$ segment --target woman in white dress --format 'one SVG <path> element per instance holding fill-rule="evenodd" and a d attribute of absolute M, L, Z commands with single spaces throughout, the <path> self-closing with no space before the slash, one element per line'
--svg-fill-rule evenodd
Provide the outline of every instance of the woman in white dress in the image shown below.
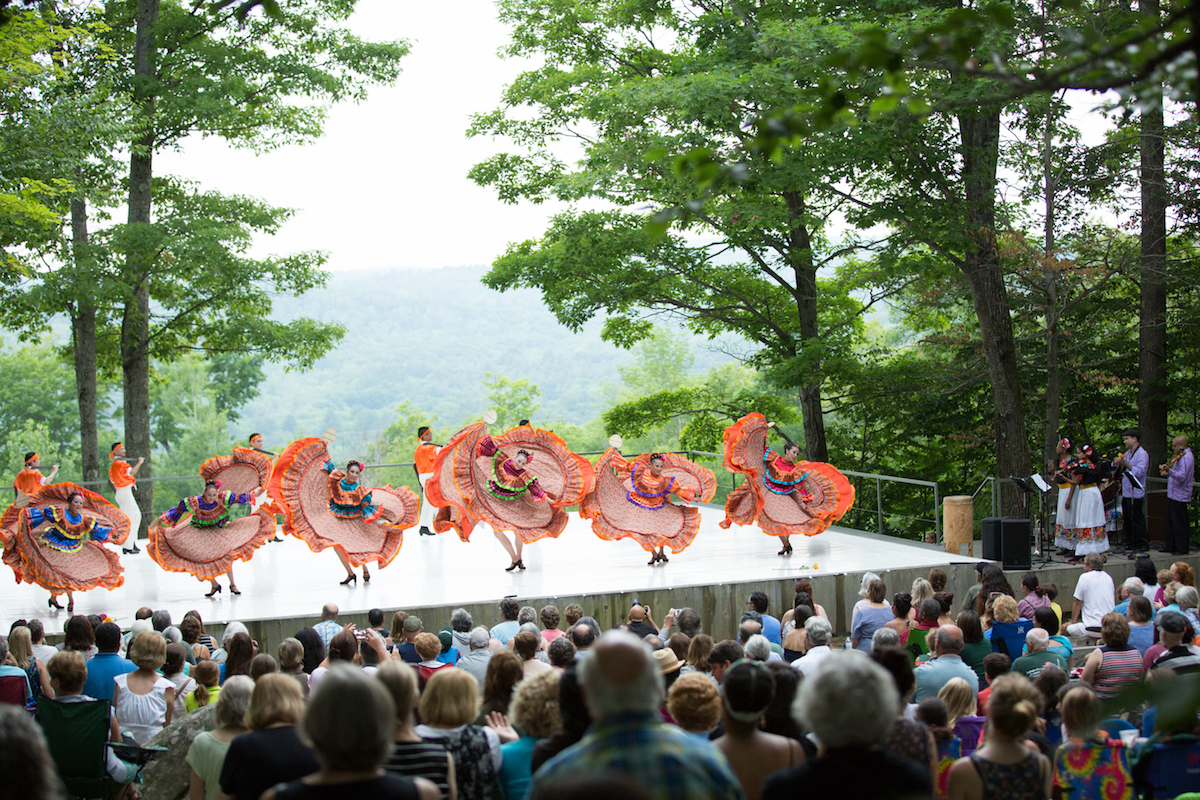
<path fill-rule="evenodd" d="M 138 667 L 134 672 L 114 677 L 113 705 L 122 731 L 130 734 L 138 745 L 142 745 L 171 722 L 174 703 L 175 685 L 156 672 L 166 661 L 166 642 L 158 632 L 145 631 L 138 634 L 130 643 L 129 658 Z"/>
<path fill-rule="evenodd" d="M 1076 462 L 1070 451 L 1071 444 L 1069 439 L 1062 437 L 1056 447 L 1056 460 L 1050 464 L 1051 470 L 1051 481 L 1056 483 L 1058 488 L 1057 508 L 1055 522 L 1055 546 L 1059 548 L 1060 555 L 1073 555 L 1078 542 L 1073 536 L 1076 505 L 1072 503 L 1074 487 L 1069 476 Z"/>
<path fill-rule="evenodd" d="M 1072 504 L 1072 511 L 1074 515 L 1072 538 L 1076 541 L 1075 557 L 1080 560 L 1089 553 L 1100 553 L 1109 550 L 1104 501 L 1099 481 L 1093 448 L 1085 443 L 1076 452 L 1077 464 L 1073 479 L 1076 488 Z"/>

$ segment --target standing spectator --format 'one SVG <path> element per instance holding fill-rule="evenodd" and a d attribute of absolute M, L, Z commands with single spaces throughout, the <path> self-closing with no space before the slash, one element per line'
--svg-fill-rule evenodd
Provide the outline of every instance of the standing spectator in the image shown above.
<path fill-rule="evenodd" d="M 200 800 L 199 794 L 206 800 L 218 800 L 220 793 L 219 779 L 229 747 L 234 738 L 248 731 L 243 721 L 249 706 L 254 684 L 250 679 L 244 676 L 234 676 L 224 686 L 218 699 L 214 717 L 217 727 L 211 731 L 204 731 L 198 734 L 188 749 L 186 759 L 191 771 L 192 800 Z"/>
<path fill-rule="evenodd" d="M 623 777 L 661 800 L 701 800 L 705 798 L 743 798 L 742 792 L 725 761 L 709 744 L 697 742 L 663 723 L 657 713 L 663 698 L 662 682 L 657 664 L 644 643 L 623 631 L 610 631 L 601 636 L 593 652 L 578 665 L 585 696 L 595 722 L 581 741 L 544 764 L 534 777 L 528 792 L 535 797 L 541 787 L 568 773 Z"/>
<path fill-rule="evenodd" d="M 797 720 L 821 742 L 821 752 L 818 758 L 776 773 L 766 779 L 760 797 L 764 800 L 791 800 L 798 797 L 885 800 L 889 798 L 929 797 L 932 791 L 930 769 L 880 748 L 892 729 L 901 700 L 892 678 L 885 669 L 860 653 L 836 653 L 817 675 L 803 681 L 795 708 Z"/>
<path fill-rule="evenodd" d="M 858 607 L 853 616 L 850 642 L 854 648 L 866 653 L 870 652 L 875 631 L 885 626 L 893 617 L 891 607 L 885 602 L 886 588 L 882 580 L 874 579 L 867 584 L 867 602 L 864 606 Z"/>
<path fill-rule="evenodd" d="M 1035 611 L 1039 608 L 1049 606 L 1050 602 L 1045 591 L 1039 584 L 1037 575 L 1032 572 L 1027 572 L 1022 579 L 1023 598 L 1018 602 L 1018 614 L 1022 618 L 1033 621 Z"/>
<path fill-rule="evenodd" d="M 831 626 L 827 619 L 819 616 L 809 617 L 805 624 L 805 630 L 809 645 L 805 655 L 793 662 L 792 667 L 801 672 L 807 678 L 814 677 L 821 665 L 832 653 L 832 649 L 828 644 L 832 634 Z"/>
<path fill-rule="evenodd" d="M 508 640 L 517 634 L 521 625 L 517 620 L 520 609 L 519 603 L 513 598 L 505 597 L 498 605 L 503 621 L 494 626 L 490 631 L 491 637 L 497 639 L 503 646 L 507 646 Z"/>
<path fill-rule="evenodd" d="M 1068 636 L 1078 638 L 1087 636 L 1099 639 L 1102 619 L 1114 609 L 1115 586 L 1112 577 L 1104 571 L 1104 559 L 1100 553 L 1088 553 L 1084 560 L 1085 572 L 1079 577 L 1073 594 L 1074 600 L 1070 623 L 1067 627 Z M 1142 524 L 1144 532 L 1144 518 Z"/>
<path fill-rule="evenodd" d="M 779 619 L 767 614 L 769 599 L 763 591 L 753 591 L 750 596 L 748 604 L 761 616 L 763 629 L 762 633 L 771 643 L 782 646 L 781 624 Z"/>
<path fill-rule="evenodd" d="M 560 675 L 556 670 L 532 676 L 521 682 L 514 695 L 511 705 L 511 719 L 515 728 L 521 732 L 519 738 L 502 745 L 502 763 L 499 778 L 499 783 L 503 796 L 509 800 L 518 800 L 525 797 L 532 774 L 532 756 L 537 743 L 561 731 L 562 719 L 558 705 L 558 694 Z"/>
<path fill-rule="evenodd" d="M 951 800 L 1043 800 L 1050 797 L 1052 776 L 1049 762 L 1046 757 L 1026 747 L 1023 743 L 1028 732 L 1038 718 L 1040 696 L 1029 681 L 1021 675 L 1011 674 L 998 678 L 989 701 L 986 740 L 984 746 L 968 757 L 958 759 L 949 769 L 948 794 Z"/>
<path fill-rule="evenodd" d="M 309 747 L 301 741 L 297 726 L 304 712 L 304 701 L 299 687 L 292 677 L 276 673 L 263 676 L 254 686 L 245 720 L 250 732 L 232 738 L 219 778 L 220 791 L 234 800 L 258 800 L 264 791 L 278 783 L 291 781 L 318 771 L 319 765 Z"/>
<path fill-rule="evenodd" d="M 970 609 L 980 613 L 976 604 L 977 598 L 982 586 L 983 574 L 985 568 L 989 566 L 989 562 L 981 562 L 976 563 L 975 570 L 975 583 L 965 592 L 962 608 L 964 610 Z"/>
<path fill-rule="evenodd" d="M 336 622 L 339 612 L 337 604 L 329 603 L 323 606 L 321 614 L 321 620 L 313 627 L 321 638 L 323 644 L 327 648 L 335 635 L 343 630 L 343 626 Z"/>
<path fill-rule="evenodd" d="M 747 798 L 757 798 L 767 776 L 780 770 L 797 766 L 805 761 L 803 749 L 797 741 L 759 730 L 758 723 L 770 705 L 775 693 L 772 672 L 764 666 L 750 663 L 739 663 L 727 672 L 723 690 L 724 735 L 716 740 L 715 744 L 725 756 L 740 783 Z"/>
<path fill-rule="evenodd" d="M 560 616 L 558 608 L 553 605 L 548 605 L 543 607 L 539 613 L 543 628 L 540 635 L 546 640 L 547 644 L 564 634 L 558 627 L 560 621 Z"/>
<path fill-rule="evenodd" d="M 489 663 L 494 654 L 489 647 L 490 635 L 488 629 L 481 627 L 476 627 L 469 634 L 469 651 L 461 658 L 456 666 L 476 678 L 477 683 L 481 692 L 486 676 Z"/>
<path fill-rule="evenodd" d="M 122 729 L 133 737 L 140 746 L 171 722 L 174 706 L 175 686 L 171 681 L 157 674 L 157 670 L 165 664 L 166 642 L 157 632 L 146 631 L 138 634 L 129 645 L 130 660 L 137 666 L 134 672 L 117 675 L 114 679 L 113 706 Z"/>
<path fill-rule="evenodd" d="M 460 669 L 438 670 L 430 679 L 419 701 L 419 713 L 423 723 L 414 730 L 424 741 L 443 744 L 454 760 L 454 770 L 460 800 L 488 800 L 502 762 L 501 741 L 495 730 L 475 724 L 477 690 L 474 678 Z M 516 661 L 516 656 L 510 653 L 499 653 L 496 657 L 507 656 Z"/>
<path fill-rule="evenodd" d="M 1011 671 L 1017 673 L 1025 675 L 1031 682 L 1036 680 L 1045 665 L 1052 664 L 1066 671 L 1068 664 L 1064 657 L 1049 650 L 1050 639 L 1046 630 L 1035 627 L 1027 632 L 1025 650 L 1027 654 L 1015 659 L 1011 665 Z"/>
<path fill-rule="evenodd" d="M 1105 700 L 1115 696 L 1122 690 L 1140 682 L 1144 673 L 1141 655 L 1138 650 L 1128 644 L 1130 628 L 1127 619 L 1122 615 L 1110 611 L 1102 619 L 1101 639 L 1103 646 L 1092 651 L 1085 662 L 1081 679 L 1092 685 L 1098 698 Z"/>
<path fill-rule="evenodd" d="M 962 677 L 977 693 L 978 689 L 978 677 L 975 671 L 964 662 L 960 655 L 964 645 L 962 630 L 955 625 L 947 625 L 938 629 L 935 636 L 935 658 L 917 667 L 917 686 L 915 699 L 918 703 L 927 696 L 936 696 L 943 686 L 953 677 Z"/>
<path fill-rule="evenodd" d="M 418 697 L 416 675 L 411 666 L 399 661 L 391 660 L 381 665 L 375 676 L 390 694 L 394 702 L 396 711 L 392 751 L 383 766 L 387 771 L 412 778 L 424 778 L 433 782 L 447 799 L 453 797 L 456 790 L 453 760 L 442 744 L 435 742 L 424 742 L 416 733 L 413 726 L 413 710 Z"/>

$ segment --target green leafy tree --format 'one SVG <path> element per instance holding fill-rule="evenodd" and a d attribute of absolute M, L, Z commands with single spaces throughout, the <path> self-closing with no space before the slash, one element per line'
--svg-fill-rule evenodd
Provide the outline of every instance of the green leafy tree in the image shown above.
<path fill-rule="evenodd" d="M 497 431 L 502 431 L 517 425 L 521 419 L 531 419 L 540 407 L 536 400 L 541 393 L 537 385 L 533 384 L 527 379 L 511 379 L 501 373 L 485 372 L 483 382 L 490 409 L 496 412 L 497 420 L 492 427 Z"/>

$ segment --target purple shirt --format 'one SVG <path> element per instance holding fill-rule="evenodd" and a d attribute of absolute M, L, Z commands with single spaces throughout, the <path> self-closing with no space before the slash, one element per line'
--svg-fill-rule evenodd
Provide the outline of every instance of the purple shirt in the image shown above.
<path fill-rule="evenodd" d="M 1136 477 L 1141 484 L 1143 488 L 1134 488 L 1127 474 L 1122 477 L 1122 497 L 1138 499 L 1145 497 L 1145 484 L 1149 463 L 1149 456 L 1146 450 L 1139 446 L 1136 451 L 1125 451 L 1125 459 L 1130 465 L 1128 472 Z"/>
<path fill-rule="evenodd" d="M 1171 468 L 1168 472 L 1168 482 L 1167 495 L 1169 499 L 1186 503 L 1191 501 L 1193 488 L 1194 466 L 1194 458 L 1190 448 L 1186 448 L 1181 457 Z"/>

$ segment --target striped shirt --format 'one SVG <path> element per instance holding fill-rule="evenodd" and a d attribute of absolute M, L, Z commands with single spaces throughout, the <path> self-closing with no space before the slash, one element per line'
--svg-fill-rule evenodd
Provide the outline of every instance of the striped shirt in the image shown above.
<path fill-rule="evenodd" d="M 391 754 L 383 765 L 384 769 L 392 773 L 412 778 L 425 778 L 436 784 L 441 791 L 444 799 L 449 797 L 448 777 L 449 765 L 446 750 L 442 744 L 427 742 L 394 742 Z"/>
<path fill-rule="evenodd" d="M 1115 650 L 1106 646 L 1101 648 L 1102 660 L 1095 674 L 1093 687 L 1097 696 L 1100 700 L 1111 698 L 1127 687 L 1137 683 L 1141 680 L 1143 668 L 1141 655 L 1136 648 L 1128 647 L 1123 650 Z"/>

